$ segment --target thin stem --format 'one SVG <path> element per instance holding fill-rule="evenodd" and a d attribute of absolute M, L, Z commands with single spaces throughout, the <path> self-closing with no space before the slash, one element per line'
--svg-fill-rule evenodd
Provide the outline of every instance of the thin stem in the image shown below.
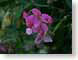
<path fill-rule="evenodd" d="M 66 20 L 68 16 L 64 16 L 62 20 L 60 20 L 56 26 L 53 31 L 54 34 L 65 20 L 66 22 Z"/>
<path fill-rule="evenodd" d="M 51 7 L 48 5 L 41 5 L 34 2 L 36 1 L 32 0 L 31 0 L 32 4 L 39 7 L 47 7 L 54 8 L 59 10 L 64 11 L 64 10 L 60 8 L 54 7 L 53 6 Z"/>

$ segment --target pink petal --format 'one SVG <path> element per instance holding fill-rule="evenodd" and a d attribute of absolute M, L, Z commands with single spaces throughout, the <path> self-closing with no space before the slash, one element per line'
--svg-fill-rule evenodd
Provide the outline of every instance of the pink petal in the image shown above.
<path fill-rule="evenodd" d="M 24 10 L 23 15 L 23 17 L 25 20 L 28 15 Z"/>
<path fill-rule="evenodd" d="M 26 22 L 27 26 L 31 27 L 32 26 L 36 28 L 40 25 L 40 22 L 36 16 L 31 15 L 26 17 Z"/>
<path fill-rule="evenodd" d="M 48 31 L 48 27 L 45 23 L 41 23 L 41 28 L 43 32 L 47 32 Z"/>
<path fill-rule="evenodd" d="M 34 26 L 35 28 L 39 27 L 40 23 L 39 19 L 35 16 L 34 17 L 34 21 L 33 19 Z"/>
<path fill-rule="evenodd" d="M 52 17 L 47 14 L 42 14 L 42 22 L 49 23 L 50 25 L 53 21 Z"/>
<path fill-rule="evenodd" d="M 36 9 L 38 8 L 33 8 L 35 9 L 32 9 L 32 13 L 36 16 L 41 16 L 41 14 L 40 10 Z"/>
<path fill-rule="evenodd" d="M 26 18 L 26 25 L 31 28 L 32 28 L 33 24 L 33 22 L 34 16 L 32 15 L 28 16 Z"/>
<path fill-rule="evenodd" d="M 44 36 L 44 40 L 43 38 L 44 42 L 53 42 L 52 38 L 48 35 Z"/>
<path fill-rule="evenodd" d="M 53 20 L 51 16 L 48 16 L 48 23 L 51 24 L 53 23 Z"/>
<path fill-rule="evenodd" d="M 40 34 L 38 34 L 35 40 L 35 44 L 40 44 L 42 40 L 42 38 Z"/>
<path fill-rule="evenodd" d="M 38 28 L 33 27 L 32 30 L 35 34 L 36 33 L 38 32 Z"/>

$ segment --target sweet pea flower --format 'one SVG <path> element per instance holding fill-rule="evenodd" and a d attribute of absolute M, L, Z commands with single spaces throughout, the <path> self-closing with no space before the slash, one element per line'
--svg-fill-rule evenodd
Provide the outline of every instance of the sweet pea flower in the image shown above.
<path fill-rule="evenodd" d="M 40 12 L 40 10 L 37 9 L 37 8 L 32 9 L 32 14 L 30 15 L 27 12 L 23 12 L 23 17 L 25 20 L 26 21 L 26 26 L 28 27 L 26 28 L 26 32 L 28 35 L 31 35 L 32 33 L 38 33 L 37 37 L 36 37 L 35 42 L 36 44 L 40 44 L 41 43 L 41 41 L 44 41 L 44 42 L 53 42 L 51 41 L 50 36 L 48 41 L 48 37 L 46 36 L 46 33 L 48 32 L 48 25 L 47 24 L 52 24 L 53 23 L 53 20 L 52 17 L 47 14 L 43 14 Z M 46 38 L 47 37 L 47 38 Z M 46 40 L 47 39 L 47 40 Z"/>

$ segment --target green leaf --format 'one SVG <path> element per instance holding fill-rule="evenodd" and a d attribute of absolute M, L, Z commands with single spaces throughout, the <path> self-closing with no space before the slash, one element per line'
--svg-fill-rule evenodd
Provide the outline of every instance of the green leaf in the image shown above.
<path fill-rule="evenodd" d="M 65 0 L 69 8 L 72 8 L 72 0 Z"/>

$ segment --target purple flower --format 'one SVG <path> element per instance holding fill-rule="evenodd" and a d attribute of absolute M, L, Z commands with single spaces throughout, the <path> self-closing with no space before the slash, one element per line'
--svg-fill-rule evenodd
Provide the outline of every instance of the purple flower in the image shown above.
<path fill-rule="evenodd" d="M 44 41 L 44 37 L 45 37 L 47 32 L 48 32 L 48 25 L 46 24 L 50 24 L 54 22 L 53 21 L 52 17 L 47 14 L 41 14 L 40 10 L 39 10 L 35 8 L 33 9 L 32 10 L 32 14 L 31 15 L 27 14 L 29 13 L 23 12 L 23 18 L 25 19 L 27 28 L 26 31 L 27 34 L 30 35 L 33 33 L 38 33 L 37 38 L 36 36 L 35 42 L 36 44 L 40 44 L 42 40 L 43 41 Z M 50 40 L 52 39 L 48 40 L 48 42 L 53 42 Z M 46 40 L 47 39 L 45 39 L 45 40 Z"/>

